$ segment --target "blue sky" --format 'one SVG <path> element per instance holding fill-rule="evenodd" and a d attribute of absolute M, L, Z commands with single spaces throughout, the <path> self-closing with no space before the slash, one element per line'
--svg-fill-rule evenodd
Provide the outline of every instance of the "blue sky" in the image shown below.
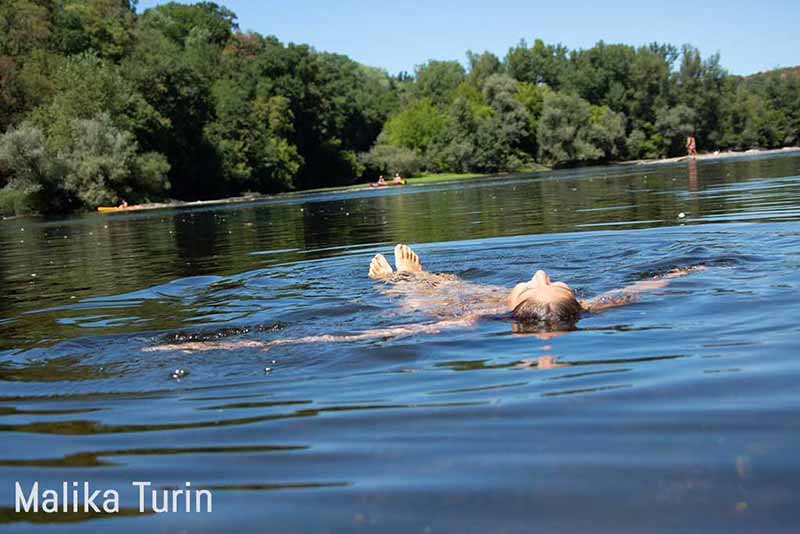
<path fill-rule="evenodd" d="M 390 2 L 379 0 L 215 0 L 238 14 L 241 29 L 275 35 L 283 42 L 307 43 L 319 50 L 346 54 L 359 62 L 387 69 L 391 73 L 413 70 L 414 66 L 430 59 L 454 59 L 464 62 L 466 50 L 493 52 L 502 58 L 510 47 L 524 37 L 529 43 L 538 37 L 549 43 L 559 42 L 571 48 L 587 48 L 599 40 L 637 45 L 658 41 L 679 45 L 689 42 L 699 47 L 704 57 L 719 50 L 723 66 L 735 74 L 748 74 L 781 66 L 800 65 L 800 0 L 730 1 L 673 1 L 622 0 L 614 2 L 563 0 L 462 0 L 453 2 L 439 1 L 397 0 Z M 139 11 L 164 2 L 157 0 L 139 0 Z"/>

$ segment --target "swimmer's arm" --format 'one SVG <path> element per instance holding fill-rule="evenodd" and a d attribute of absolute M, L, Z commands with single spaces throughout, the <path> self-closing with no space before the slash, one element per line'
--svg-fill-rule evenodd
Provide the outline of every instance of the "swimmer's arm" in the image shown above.
<path fill-rule="evenodd" d="M 456 328 L 466 328 L 474 325 L 477 321 L 477 316 L 467 316 L 462 318 L 439 321 L 435 323 L 420 323 L 370 330 L 356 334 L 348 335 L 326 335 L 308 336 L 300 338 L 275 340 L 264 344 L 265 350 L 269 350 L 272 346 L 291 344 L 326 343 L 357 341 L 371 339 L 391 339 L 404 337 L 417 334 L 439 334 L 443 329 Z"/>
<path fill-rule="evenodd" d="M 276 345 L 319 343 L 346 342 L 381 338 L 385 339 L 398 338 L 416 334 L 439 334 L 443 329 L 456 328 L 466 328 L 474 325 L 477 321 L 478 316 L 466 316 L 461 318 L 428 323 L 411 324 L 371 330 L 351 335 L 320 335 L 289 339 L 281 339 L 265 342 L 252 340 L 192 342 L 160 345 L 143 348 L 143 352 L 230 350 L 244 348 L 263 348 L 267 350 Z"/>
<path fill-rule="evenodd" d="M 253 340 L 241 340 L 239 341 L 199 341 L 180 343 L 171 343 L 142 348 L 142 352 L 196 351 L 227 350 L 246 348 L 263 347 L 267 343 Z"/>
<path fill-rule="evenodd" d="M 581 300 L 580 303 L 584 310 L 595 313 L 628 304 L 637 300 L 638 296 L 642 293 L 666 287 L 672 279 L 688 275 L 694 271 L 707 269 L 703 264 L 686 268 L 677 268 L 665 274 L 656 276 L 649 280 L 639 281 L 620 289 L 607 292 L 597 297 L 587 300 Z"/>

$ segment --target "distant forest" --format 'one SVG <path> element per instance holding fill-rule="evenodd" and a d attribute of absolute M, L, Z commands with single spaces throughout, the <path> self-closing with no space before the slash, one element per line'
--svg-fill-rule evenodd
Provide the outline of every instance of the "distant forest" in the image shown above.
<path fill-rule="evenodd" d="M 413 73 L 392 74 L 304 44 L 284 44 L 275 37 L 240 31 L 235 13 L 211 2 L 189 5 L 170 3 L 137 13 L 134 0 L 1 0 L 0 17 L 0 213 L 62 212 L 169 198 L 204 199 L 255 191 L 267 193 L 348 184 L 396 172 L 406 176 L 431 172 L 522 172 L 538 163 L 553 167 L 684 154 L 686 135 L 695 134 L 699 150 L 771 148 L 800 143 L 800 74 L 793 68 L 744 77 L 729 75 L 715 53 L 704 58 L 695 47 L 655 43 L 639 46 L 598 42 L 593 48 L 572 50 L 559 44 L 519 41 L 501 58 L 489 52 L 466 52 L 466 62 L 431 60 L 416 67 Z"/>

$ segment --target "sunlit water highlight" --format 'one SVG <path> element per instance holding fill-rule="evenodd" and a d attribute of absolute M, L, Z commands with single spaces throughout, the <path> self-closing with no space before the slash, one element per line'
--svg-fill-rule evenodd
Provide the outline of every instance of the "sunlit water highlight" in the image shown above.
<path fill-rule="evenodd" d="M 376 530 L 384 532 L 795 532 L 800 476 L 796 449 L 800 418 L 800 299 L 800 157 L 785 156 L 669 166 L 578 169 L 525 177 L 330 194 L 297 195 L 246 205 L 47 220 L 17 219 L 0 222 L 0 526 L 21 531 L 111 529 L 115 532 L 269 530 L 274 532 Z M 576 332 L 550 339 L 516 335 L 506 320 L 487 320 L 475 328 L 400 339 L 199 352 L 143 352 L 154 344 L 192 339 L 268 340 L 322 333 L 342 334 L 428 319 L 423 313 L 401 315 L 366 276 L 369 258 L 398 242 L 413 243 L 429 270 L 453 272 L 473 282 L 510 286 L 542 268 L 590 296 L 675 267 L 700 264 L 709 266 L 630 306 L 584 319 Z M 104 518 L 12 514 L 14 480 L 57 486 L 64 480 L 89 480 L 95 487 L 120 489 L 125 509 L 135 506 L 130 481 L 147 479 L 160 488 L 188 482 L 216 493 L 213 514 L 121 515 Z M 539 370 L 528 363 L 547 355 L 567 366 Z"/>

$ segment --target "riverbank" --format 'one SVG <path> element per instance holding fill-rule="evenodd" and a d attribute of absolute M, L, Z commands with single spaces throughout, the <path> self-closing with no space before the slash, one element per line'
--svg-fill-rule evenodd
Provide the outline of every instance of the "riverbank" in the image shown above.
<path fill-rule="evenodd" d="M 331 193 L 364 190 L 372 190 L 368 182 L 335 187 L 321 188 L 281 193 L 274 195 L 264 195 L 256 193 L 222 199 L 185 202 L 176 200 L 162 203 L 151 203 L 133 206 L 115 213 L 145 210 L 172 208 L 178 208 L 249 202 L 279 197 L 324 193 Z M 506 176 L 527 175 L 531 173 L 548 171 L 553 169 L 536 163 L 535 167 L 515 173 L 498 173 L 494 174 L 476 173 L 435 173 L 407 179 L 406 187 L 456 180 L 466 180 Z M 755 155 L 781 154 L 791 152 L 800 152 L 800 147 L 784 147 L 779 149 L 751 149 L 744 151 L 719 151 L 697 154 L 693 160 L 700 161 L 747 157 Z M 669 158 L 632 160 L 613 162 L 608 165 L 655 165 L 679 163 L 690 160 L 689 155 Z"/>
<path fill-rule="evenodd" d="M 759 155 L 780 154 L 790 152 L 800 152 L 800 147 L 785 147 L 778 149 L 751 149 L 744 151 L 717 151 L 706 153 L 697 154 L 693 159 L 697 161 L 735 158 Z M 668 164 L 691 160 L 690 156 L 679 156 L 679 157 L 656 159 L 647 159 L 623 161 L 612 163 L 615 165 L 643 165 Z"/>
<path fill-rule="evenodd" d="M 134 205 L 122 210 L 115 211 L 110 213 L 125 213 L 160 209 L 200 207 L 251 202 L 282 197 L 324 193 L 332 193 L 365 190 L 372 190 L 368 182 L 342 186 L 304 190 L 268 195 L 257 193 L 251 193 L 229 198 L 194 201 L 186 201 L 174 200 Z M 494 174 L 472 173 L 435 173 L 407 179 L 407 183 L 405 187 L 457 180 L 467 180 L 517 175 L 522 176 L 537 172 L 552 170 L 548 167 L 538 164 L 533 168 L 515 173 L 500 173 Z M 800 152 L 800 147 L 785 147 L 780 149 L 752 149 L 744 151 L 720 151 L 698 154 L 694 159 L 698 161 L 738 158 L 759 155 L 782 154 L 787 153 Z M 651 165 L 673 164 L 690 160 L 689 155 L 669 158 L 630 160 L 609 163 L 612 166 Z M 12 216 L 1 218 L 5 220 L 16 218 Z"/>
<path fill-rule="evenodd" d="M 331 193 L 372 189 L 368 182 L 342 186 L 295 191 L 270 195 L 255 193 L 221 199 L 217 199 L 194 201 L 187 201 L 173 200 L 165 202 L 150 203 L 134 205 L 107 213 L 127 213 L 141 211 L 161 209 L 198 207 L 251 202 L 273 198 L 321 193 Z M 437 173 L 407 179 L 405 187 L 453 180 L 464 179 L 482 178 L 501 175 L 491 175 L 476 173 Z M 548 170 L 546 167 L 540 170 Z"/>

